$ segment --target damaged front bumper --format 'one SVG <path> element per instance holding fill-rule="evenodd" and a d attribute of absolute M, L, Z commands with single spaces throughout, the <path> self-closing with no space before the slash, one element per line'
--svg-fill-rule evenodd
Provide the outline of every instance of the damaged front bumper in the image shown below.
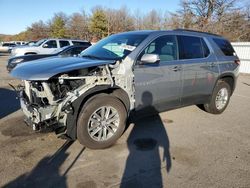
<path fill-rule="evenodd" d="M 20 86 L 15 90 L 19 93 L 18 94 L 20 101 L 20 105 L 25 117 L 24 119 L 27 125 L 31 126 L 35 131 L 52 131 L 57 129 L 60 127 L 64 127 L 65 129 L 65 118 L 62 116 L 66 114 L 62 112 L 61 111 L 61 106 L 59 102 L 55 101 L 53 101 L 53 97 L 50 88 L 45 86 L 48 83 L 39 83 L 39 87 L 35 88 L 30 81 L 24 81 L 24 86 Z"/>
<path fill-rule="evenodd" d="M 32 126 L 33 130 L 37 131 L 40 130 L 51 129 L 56 127 L 57 126 L 57 122 L 55 118 L 54 116 L 53 118 L 53 113 L 55 112 L 56 108 L 55 106 L 39 107 L 29 104 L 25 98 L 24 93 L 24 91 L 21 91 L 20 94 L 20 102 L 21 108 L 23 112 L 25 117 L 24 119 L 26 123 L 30 126 Z"/>

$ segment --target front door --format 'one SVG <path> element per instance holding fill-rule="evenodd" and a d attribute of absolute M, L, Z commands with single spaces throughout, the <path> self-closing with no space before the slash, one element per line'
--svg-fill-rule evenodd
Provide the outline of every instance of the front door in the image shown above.
<path fill-rule="evenodd" d="M 160 112 L 169 109 L 177 107 L 180 105 L 181 85 L 181 65 L 178 64 L 178 56 L 177 41 L 176 36 L 170 35 L 165 35 L 157 38 L 152 42 L 142 51 L 137 60 L 136 64 L 134 68 L 135 84 L 136 111 L 139 111 L 143 109 L 147 109 L 151 112 Z M 160 63 L 150 64 L 145 64 L 140 61 L 141 57 L 145 54 L 155 54 L 159 55 L 160 59 Z"/>
<path fill-rule="evenodd" d="M 57 41 L 55 40 L 50 40 L 48 41 L 42 45 L 42 49 L 43 48 L 41 52 L 41 54 L 49 54 L 55 51 L 58 47 Z"/>

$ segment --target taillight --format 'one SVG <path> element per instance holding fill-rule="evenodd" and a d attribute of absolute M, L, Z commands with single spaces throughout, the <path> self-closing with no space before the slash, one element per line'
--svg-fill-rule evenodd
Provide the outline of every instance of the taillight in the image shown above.
<path fill-rule="evenodd" d="M 236 64 L 240 65 L 240 60 L 238 59 L 234 61 Z"/>

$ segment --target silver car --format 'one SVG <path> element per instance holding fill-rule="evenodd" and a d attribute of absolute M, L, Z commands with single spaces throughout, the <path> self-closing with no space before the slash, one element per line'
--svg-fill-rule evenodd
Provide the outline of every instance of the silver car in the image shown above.
<path fill-rule="evenodd" d="M 1 45 L 0 46 L 0 52 L 9 53 L 11 52 L 12 48 L 16 46 L 16 44 L 14 43 L 8 42 L 6 42 Z"/>
<path fill-rule="evenodd" d="M 229 42 L 221 36 L 206 33 L 183 30 L 172 30 L 170 31 L 136 31 L 116 34 L 106 38 L 82 52 L 79 57 L 60 58 L 60 57 L 29 62 L 18 65 L 11 73 L 12 76 L 23 80 L 23 86 L 19 86 L 19 93 L 22 109 L 25 115 L 26 122 L 36 130 L 53 129 L 56 133 L 72 139 L 78 139 L 80 143 L 90 148 L 105 148 L 111 146 L 122 134 L 129 118 L 135 115 L 144 115 L 152 114 L 189 105 L 202 105 L 207 112 L 220 115 L 226 108 L 235 87 L 239 71 L 239 60 Z"/>
<path fill-rule="evenodd" d="M 50 54 L 54 52 L 56 50 L 66 46 L 73 45 L 82 45 L 91 44 L 87 41 L 80 40 L 62 39 L 51 38 L 47 39 L 42 39 L 38 41 L 34 44 L 33 45 L 29 45 L 17 46 L 17 47 L 12 49 L 11 55 L 12 57 L 17 56 L 27 55 L 36 54 Z"/>

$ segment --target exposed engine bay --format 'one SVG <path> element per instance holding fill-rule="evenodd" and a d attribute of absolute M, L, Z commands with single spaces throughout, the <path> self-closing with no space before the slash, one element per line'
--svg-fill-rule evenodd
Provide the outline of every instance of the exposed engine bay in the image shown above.
<path fill-rule="evenodd" d="M 48 80 L 44 81 L 32 81 L 24 80 L 24 85 L 19 87 L 19 92 L 21 107 L 25 115 L 25 120 L 27 124 L 32 126 L 34 131 L 39 131 L 51 129 L 56 131 L 58 133 L 64 133 L 66 129 L 68 114 L 73 113 L 74 109 L 72 103 L 83 94 L 92 88 L 105 85 L 111 88 L 116 87 L 121 88 L 126 92 L 129 97 L 130 103 L 130 108 L 133 108 L 134 100 L 133 76 L 118 73 L 119 61 L 114 65 L 106 65 L 87 68 L 70 71 L 52 77 Z"/>

